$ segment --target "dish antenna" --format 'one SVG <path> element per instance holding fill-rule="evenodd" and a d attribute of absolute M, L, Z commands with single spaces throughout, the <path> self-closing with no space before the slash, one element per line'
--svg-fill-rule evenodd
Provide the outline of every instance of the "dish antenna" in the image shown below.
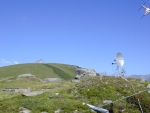
<path fill-rule="evenodd" d="M 116 54 L 116 59 L 114 61 L 117 63 L 112 63 L 112 65 L 115 64 L 117 64 L 117 69 L 116 70 L 118 71 L 118 75 L 120 75 L 122 79 L 123 79 L 129 82 L 131 85 L 134 92 L 135 94 L 135 90 L 133 84 L 132 86 L 132 82 L 131 84 L 125 77 L 124 79 L 124 74 L 127 72 L 121 67 L 123 67 L 124 63 L 124 59 L 122 54 L 119 52 Z M 141 106 L 139 98 L 138 100 L 137 98 L 141 112 L 142 113 L 143 113 L 142 107 Z M 120 68 L 122 68 L 122 69 L 120 72 Z M 114 75 L 116 72 L 113 74 Z M 150 90 L 150 87 L 149 88 Z M 148 89 L 148 91 L 149 91 L 149 90 Z"/>
<path fill-rule="evenodd" d="M 124 63 L 124 59 L 121 53 L 119 51 L 116 56 L 116 62 L 118 67 L 123 67 Z"/>
<path fill-rule="evenodd" d="M 115 70 L 117 70 L 119 75 L 124 76 L 125 70 L 123 68 L 120 73 L 120 69 L 124 66 L 124 60 L 123 56 L 119 51 L 116 55 L 116 59 L 114 61 L 117 63 L 112 63 L 112 65 L 115 64 L 117 64 L 117 69 Z M 116 72 L 115 71 L 115 73 L 116 73 Z"/>

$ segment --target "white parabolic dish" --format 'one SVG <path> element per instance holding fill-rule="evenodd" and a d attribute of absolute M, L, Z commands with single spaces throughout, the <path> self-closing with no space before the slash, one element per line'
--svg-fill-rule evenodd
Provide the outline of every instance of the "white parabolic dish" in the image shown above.
<path fill-rule="evenodd" d="M 118 66 L 119 67 L 123 67 L 124 63 L 124 59 L 121 53 L 119 51 L 116 56 L 116 62 Z"/>

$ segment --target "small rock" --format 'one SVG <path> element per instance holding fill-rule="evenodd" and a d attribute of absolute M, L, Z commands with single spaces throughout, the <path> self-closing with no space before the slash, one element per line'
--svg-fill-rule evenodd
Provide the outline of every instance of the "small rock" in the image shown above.
<path fill-rule="evenodd" d="M 113 103 L 112 100 L 104 100 L 103 102 L 104 104 L 108 104 Z"/>
<path fill-rule="evenodd" d="M 79 110 L 75 110 L 74 113 L 77 113 L 78 111 Z"/>
<path fill-rule="evenodd" d="M 64 85 L 65 87 L 69 87 L 69 85 Z"/>
<path fill-rule="evenodd" d="M 61 109 L 57 109 L 54 113 L 60 113 L 61 111 Z"/>
<path fill-rule="evenodd" d="M 8 80 L 5 82 L 12 82 L 12 80 Z"/>
<path fill-rule="evenodd" d="M 150 84 L 148 84 L 147 88 L 150 89 Z"/>
<path fill-rule="evenodd" d="M 60 93 L 55 93 L 56 96 L 60 95 L 58 94 Z"/>
<path fill-rule="evenodd" d="M 61 79 L 59 78 L 47 78 L 42 81 L 44 82 L 61 82 Z"/>
<path fill-rule="evenodd" d="M 82 103 L 82 105 L 87 105 L 84 103 Z"/>
<path fill-rule="evenodd" d="M 77 83 L 81 81 L 79 80 L 75 80 L 77 79 L 71 81 L 75 83 Z"/>
<path fill-rule="evenodd" d="M 49 96 L 51 97 L 48 98 L 52 98 L 55 97 L 59 95 L 59 93 L 55 93 Z"/>
<path fill-rule="evenodd" d="M 21 107 L 19 109 L 19 113 L 30 113 L 31 111 L 25 108 Z"/>

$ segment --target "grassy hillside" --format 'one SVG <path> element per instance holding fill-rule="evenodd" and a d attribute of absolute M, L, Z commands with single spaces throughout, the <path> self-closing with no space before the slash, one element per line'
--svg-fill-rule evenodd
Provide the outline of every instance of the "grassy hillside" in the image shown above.
<path fill-rule="evenodd" d="M 71 65 L 49 63 L 51 64 L 37 64 L 21 64 L 3 67 L 0 68 L 0 113 L 18 113 L 20 107 L 26 108 L 32 111 L 32 113 L 40 113 L 43 111 L 50 113 L 54 113 L 58 109 L 62 109 L 61 113 L 78 113 L 74 111 L 78 111 L 80 113 L 92 113 L 88 106 L 81 104 L 86 103 L 105 108 L 114 112 L 109 113 L 140 113 L 139 107 L 137 99 L 139 99 L 141 103 L 144 113 L 150 113 L 150 93 L 146 92 L 133 96 L 129 98 L 123 98 L 125 97 L 134 94 L 134 92 L 131 86 L 130 81 L 133 85 L 136 93 L 142 90 L 146 90 L 147 86 L 150 82 L 146 81 L 141 81 L 140 79 L 136 79 L 128 78 L 129 83 L 123 79 L 119 77 L 109 76 L 98 76 L 91 78 L 82 79 L 80 82 L 76 83 L 69 81 L 65 81 L 74 78 L 75 74 L 75 67 Z M 44 88 L 50 89 L 41 94 L 37 96 L 31 97 L 25 97 L 21 94 L 7 93 L 2 92 L 2 89 L 9 88 L 27 88 L 30 87 L 32 91 L 38 91 Z M 50 77 L 58 77 L 64 79 L 62 82 L 54 83 L 49 83 L 37 81 L 32 81 L 16 80 L 15 76 L 16 77 L 21 74 L 25 74 L 26 73 L 30 73 L 37 76 L 42 79 Z M 114 102 L 113 106 L 109 105 L 106 105 L 102 102 L 105 100 L 111 100 Z M 55 95 L 55 93 L 59 93 L 59 95 Z M 8 80 L 13 80 L 9 82 Z M 4 79 L 7 77 L 7 80 Z M 15 78 L 8 78 L 13 77 Z"/>
<path fill-rule="evenodd" d="M 49 113 L 53 113 L 58 109 L 62 109 L 61 113 L 77 113 L 76 110 L 79 113 L 92 113 L 92 111 L 86 106 L 82 104 L 83 102 L 97 106 L 103 106 L 103 108 L 112 110 L 114 111 L 109 113 L 140 113 L 139 107 L 137 102 L 137 98 L 140 99 L 141 105 L 143 109 L 144 113 L 149 113 L 150 111 L 150 93 L 146 92 L 140 94 L 132 97 L 115 102 L 114 103 L 112 109 L 110 105 L 104 105 L 103 101 L 106 100 L 110 100 L 115 101 L 122 98 L 133 94 L 134 93 L 131 87 L 130 83 L 118 77 L 117 78 L 108 76 L 102 76 L 104 77 L 97 76 L 92 79 L 90 78 L 84 79 L 82 80 L 78 83 L 74 83 L 70 81 L 66 81 L 59 83 L 43 83 L 34 81 L 32 82 L 24 82 L 18 83 L 14 81 L 9 83 L 0 81 L 0 87 L 16 87 L 17 85 L 20 87 L 24 86 L 25 87 L 29 87 L 29 86 L 34 90 L 38 90 L 41 88 L 50 88 L 50 90 L 46 91 L 42 94 L 37 96 L 31 97 L 25 97 L 20 94 L 6 93 L 0 93 L 1 97 L 0 98 L 0 112 L 3 113 L 18 113 L 18 111 L 20 107 L 24 107 L 32 111 L 32 113 L 40 113 L 43 111 L 45 111 Z M 141 81 L 138 79 L 128 79 L 129 81 L 133 83 L 136 92 L 147 89 L 146 86 L 150 83 L 146 81 L 145 82 Z M 54 95 L 55 93 L 59 93 L 59 95 Z M 125 110 L 122 112 L 120 111 Z"/>
<path fill-rule="evenodd" d="M 29 64 L 21 64 L 9 66 L 1 67 L 0 70 L 0 78 L 11 77 L 16 77 L 21 74 L 32 73 L 30 74 L 36 75 L 40 78 L 42 79 L 47 78 L 55 78 L 55 77 L 64 79 L 66 80 L 71 79 L 75 77 L 75 67 L 71 66 L 72 65 L 60 64 L 53 64 L 55 63 L 51 64 L 50 63 L 48 64 L 43 64 L 31 63 Z"/>

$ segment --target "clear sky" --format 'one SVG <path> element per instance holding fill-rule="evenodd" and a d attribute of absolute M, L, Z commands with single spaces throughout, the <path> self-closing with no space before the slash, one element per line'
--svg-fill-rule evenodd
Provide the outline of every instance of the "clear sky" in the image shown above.
<path fill-rule="evenodd" d="M 146 0 L 0 0 L 0 66 L 13 65 L 19 63 L 19 64 L 26 63 L 33 63 L 37 60 L 42 59 L 48 63 L 60 63 L 76 65 L 86 68 L 92 68 L 96 70 L 96 72 L 106 72 L 113 75 L 114 71 L 111 64 L 115 58 L 116 53 L 120 52 L 123 54 L 125 61 L 124 67 L 128 75 L 129 74 L 150 74 L 150 15 L 143 17 L 145 18 L 140 19 L 145 11 L 144 9 L 138 10 L 145 1 Z M 147 0 L 146 6 L 150 8 L 150 0 Z"/>

